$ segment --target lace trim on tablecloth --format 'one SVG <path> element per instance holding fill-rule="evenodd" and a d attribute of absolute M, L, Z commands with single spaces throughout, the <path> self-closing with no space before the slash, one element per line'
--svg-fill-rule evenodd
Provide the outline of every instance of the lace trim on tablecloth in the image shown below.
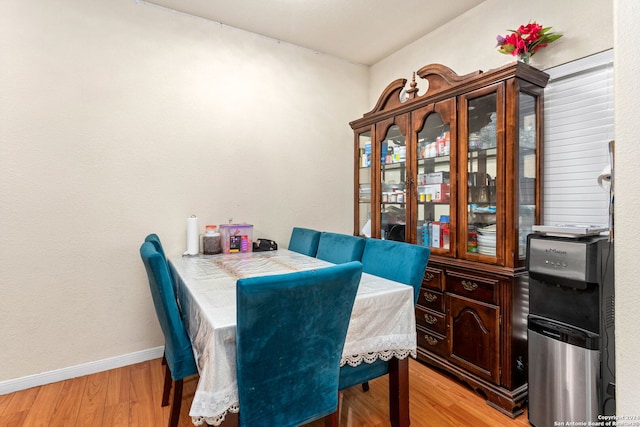
<path fill-rule="evenodd" d="M 377 359 L 388 361 L 392 358 L 404 359 L 410 356 L 415 359 L 417 356 L 415 349 L 403 350 L 388 350 L 350 356 L 345 358 L 341 362 L 341 366 L 349 365 L 354 367 L 359 365 L 362 363 L 374 363 Z M 194 425 L 200 426 L 205 425 L 220 426 L 225 420 L 228 413 L 239 413 L 239 406 L 237 402 L 229 405 L 226 410 L 214 417 L 192 416 L 192 421 Z"/>
<path fill-rule="evenodd" d="M 415 359 L 417 356 L 415 348 L 408 350 L 388 350 L 370 353 L 353 355 L 342 359 L 341 361 L 341 366 L 347 365 L 354 367 L 359 365 L 363 362 L 368 363 L 373 363 L 377 360 L 380 359 L 384 361 L 388 361 L 392 358 L 395 357 L 399 359 L 404 359 L 409 356 Z"/>
<path fill-rule="evenodd" d="M 194 425 L 200 426 L 205 424 L 207 425 L 220 426 L 224 421 L 228 413 L 239 413 L 239 408 L 238 404 L 234 404 L 222 413 L 214 417 L 210 417 L 196 416 L 192 417 L 192 421 Z"/>

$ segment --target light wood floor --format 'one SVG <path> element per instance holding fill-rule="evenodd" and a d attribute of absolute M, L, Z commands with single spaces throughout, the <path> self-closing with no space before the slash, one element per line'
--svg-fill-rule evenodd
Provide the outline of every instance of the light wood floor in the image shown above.
<path fill-rule="evenodd" d="M 164 427 L 168 424 L 169 409 L 160 407 L 163 373 L 160 358 L 113 370 L 38 387 L 11 394 L 0 396 L 0 427 L 33 427 L 40 426 L 55 427 L 90 426 L 101 427 Z M 529 426 L 526 413 L 513 419 L 488 406 L 484 400 L 469 389 L 440 373 L 411 359 L 410 366 L 410 410 L 412 427 L 493 426 Z M 342 394 L 340 427 L 389 427 L 387 392 L 387 379 L 384 377 L 370 382 L 370 392 L 364 393 L 359 386 L 347 390 Z M 193 425 L 188 414 L 197 381 L 196 377 L 185 381 L 180 427 L 188 427 Z M 322 427 L 323 423 L 319 420 L 305 427 Z"/>

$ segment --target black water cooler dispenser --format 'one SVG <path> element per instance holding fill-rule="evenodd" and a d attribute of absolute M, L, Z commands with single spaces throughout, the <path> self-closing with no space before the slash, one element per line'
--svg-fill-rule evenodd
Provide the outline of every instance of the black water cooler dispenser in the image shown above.
<path fill-rule="evenodd" d="M 602 415 L 615 415 L 614 306 L 614 280 L 613 245 L 606 236 L 585 236 L 561 237 L 541 233 L 529 235 L 527 245 L 527 267 L 529 276 L 528 357 L 529 422 L 536 427 L 545 427 L 561 425 L 580 425 L 600 421 Z"/>

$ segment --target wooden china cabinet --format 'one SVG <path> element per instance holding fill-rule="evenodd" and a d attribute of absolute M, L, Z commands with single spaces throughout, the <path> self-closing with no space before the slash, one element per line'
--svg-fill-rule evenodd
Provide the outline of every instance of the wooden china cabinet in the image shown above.
<path fill-rule="evenodd" d="M 441 64 L 427 65 L 416 72 L 408 88 L 406 79 L 398 79 L 387 86 L 372 110 L 350 124 L 355 134 L 355 234 L 373 238 L 392 239 L 431 247 L 431 254 L 416 308 L 419 360 L 446 371 L 467 384 L 486 398 L 488 404 L 513 417 L 521 414 L 527 398 L 527 354 L 526 317 L 528 313 L 528 283 L 525 268 L 526 238 L 533 225 L 539 223 L 541 208 L 543 91 L 549 75 L 520 62 L 485 72 L 479 71 L 460 76 Z M 426 87 L 421 95 L 415 76 Z"/>

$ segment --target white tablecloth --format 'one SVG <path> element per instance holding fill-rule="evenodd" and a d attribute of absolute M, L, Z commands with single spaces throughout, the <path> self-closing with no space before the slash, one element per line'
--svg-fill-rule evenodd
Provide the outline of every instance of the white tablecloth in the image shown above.
<path fill-rule="evenodd" d="M 170 259 L 173 274 L 176 281 L 178 298 L 192 343 L 200 376 L 190 412 L 194 424 L 220 425 L 228 412 L 239 412 L 236 373 L 236 282 L 238 278 L 283 273 L 325 267 L 331 263 L 282 249 L 277 251 L 206 256 L 178 257 Z M 411 287 L 364 273 L 362 277 L 352 312 L 341 363 L 355 366 L 363 362 L 370 363 L 380 358 L 386 360 L 393 357 L 404 358 L 410 355 L 416 357 L 416 336 L 413 291 Z"/>

